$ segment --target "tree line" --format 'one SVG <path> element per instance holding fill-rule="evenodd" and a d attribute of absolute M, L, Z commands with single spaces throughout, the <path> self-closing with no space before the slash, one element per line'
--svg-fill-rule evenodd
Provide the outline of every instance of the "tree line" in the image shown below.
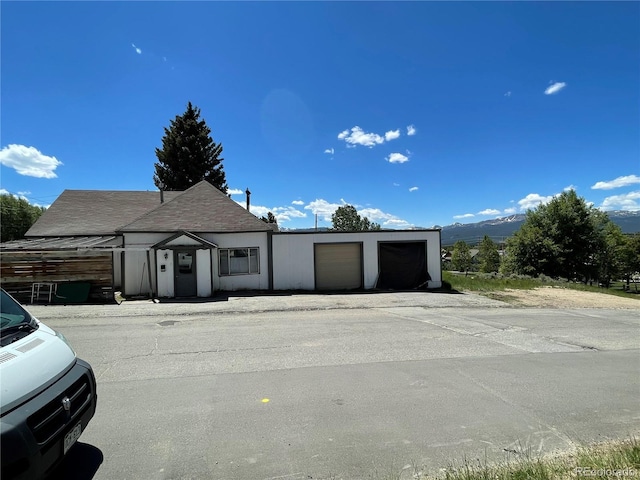
<path fill-rule="evenodd" d="M 596 281 L 607 286 L 615 279 L 623 278 L 628 282 L 632 275 L 640 270 L 640 234 L 624 235 L 619 227 L 610 220 L 607 214 L 591 206 L 572 189 L 528 212 L 521 228 L 507 241 L 501 256 L 497 245 L 487 236 L 479 243 L 476 255 L 472 255 L 470 246 L 463 241 L 456 242 L 451 253 L 451 268 L 461 271 L 500 272 L 505 274 L 540 275 L 588 283 Z M 165 129 L 161 148 L 156 148 L 155 153 L 158 160 L 154 165 L 153 181 L 158 188 L 166 191 L 187 189 L 204 179 L 226 194 L 228 189 L 221 156 L 223 148 L 221 143 L 216 143 L 211 136 L 211 130 L 200 116 L 200 110 L 189 102 L 184 113 L 175 117 Z M 30 205 L 27 200 L 4 194 L 0 196 L 2 220 L 1 227 L 2 242 L 23 238 L 25 233 L 43 212 L 44 208 Z M 380 225 L 359 214 L 353 205 L 342 205 L 332 214 L 333 231 L 354 231 L 381 230 Z M 260 218 L 267 223 L 278 224 L 272 211 Z"/>
<path fill-rule="evenodd" d="M 476 256 L 472 256 L 470 247 L 463 241 L 456 242 L 451 253 L 451 269 L 461 271 L 499 272 L 505 274 L 518 274 L 536 277 L 543 275 L 553 278 L 586 283 L 597 283 L 608 287 L 613 280 L 622 279 L 628 282 L 634 274 L 640 271 L 640 234 L 625 235 L 617 225 L 610 220 L 607 214 L 591 206 L 572 189 L 555 197 L 548 203 L 528 211 L 521 227 L 512 237 L 508 238 L 501 258 L 497 245 L 486 235 L 478 247 Z"/>
<path fill-rule="evenodd" d="M 32 205 L 24 198 L 18 198 L 11 194 L 0 194 L 0 242 L 7 242 L 24 238 L 25 234 L 46 209 L 43 207 Z"/>

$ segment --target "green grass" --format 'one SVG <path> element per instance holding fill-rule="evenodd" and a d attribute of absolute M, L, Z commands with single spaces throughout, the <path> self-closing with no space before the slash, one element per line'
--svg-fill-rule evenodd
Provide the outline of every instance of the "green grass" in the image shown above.
<path fill-rule="evenodd" d="M 628 440 L 609 442 L 580 447 L 575 452 L 543 457 L 533 457 L 529 454 L 525 454 L 518 458 L 497 464 L 464 461 L 458 466 L 452 465 L 442 470 L 440 474 L 433 476 L 424 475 L 418 478 L 423 480 L 553 480 L 583 478 L 592 478 L 605 479 L 640 478 L 640 443 L 636 438 Z"/>
<path fill-rule="evenodd" d="M 526 290 L 545 286 L 549 286 L 601 293 L 636 299 L 640 300 L 640 290 L 635 294 L 635 285 L 631 284 L 631 292 L 622 291 L 623 282 L 614 282 L 610 288 L 606 288 L 552 279 L 548 277 L 535 278 L 523 276 L 503 276 L 499 274 L 486 274 L 471 272 L 466 275 L 447 271 L 443 271 L 443 280 L 449 283 L 454 290 L 478 292 L 494 298 L 501 298 L 498 292 L 508 289 L 519 289 Z"/>

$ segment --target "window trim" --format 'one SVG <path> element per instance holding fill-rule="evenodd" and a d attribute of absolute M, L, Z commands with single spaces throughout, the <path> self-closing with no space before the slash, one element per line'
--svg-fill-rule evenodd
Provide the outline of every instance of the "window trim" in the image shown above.
<path fill-rule="evenodd" d="M 229 247 L 227 248 L 218 248 L 218 276 L 222 277 L 249 275 L 260 275 L 260 247 Z M 231 271 L 230 252 L 236 250 L 246 250 L 248 261 L 248 272 L 239 272 L 235 273 Z M 256 250 L 255 260 L 256 258 L 256 271 L 251 271 L 252 262 L 251 261 L 251 251 Z M 228 273 L 222 273 L 222 258 L 226 253 Z"/>

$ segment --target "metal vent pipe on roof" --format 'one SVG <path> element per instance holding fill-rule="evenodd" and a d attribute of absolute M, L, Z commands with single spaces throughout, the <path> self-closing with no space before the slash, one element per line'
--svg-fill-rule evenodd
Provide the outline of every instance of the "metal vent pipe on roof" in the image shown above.
<path fill-rule="evenodd" d="M 250 211 L 250 197 L 251 193 L 248 188 L 247 188 L 245 192 L 246 194 L 246 207 L 247 211 Z"/>

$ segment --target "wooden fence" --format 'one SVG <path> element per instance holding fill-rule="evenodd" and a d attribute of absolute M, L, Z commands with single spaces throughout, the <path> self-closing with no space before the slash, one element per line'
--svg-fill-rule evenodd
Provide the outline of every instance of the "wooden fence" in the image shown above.
<path fill-rule="evenodd" d="M 61 283 L 75 281 L 81 281 L 88 282 L 91 286 L 89 301 L 104 301 L 113 299 L 113 256 L 111 252 L 82 251 L 69 250 L 67 251 L 0 251 L 0 275 L 2 287 L 19 301 L 25 303 L 30 302 L 32 285 L 39 282 Z"/>

